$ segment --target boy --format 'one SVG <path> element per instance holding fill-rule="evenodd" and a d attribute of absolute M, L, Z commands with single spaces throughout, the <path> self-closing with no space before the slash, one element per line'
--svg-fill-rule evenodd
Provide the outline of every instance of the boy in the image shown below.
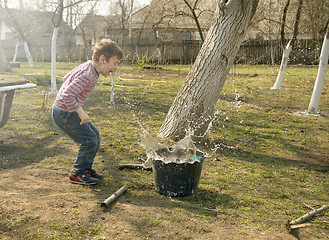
<path fill-rule="evenodd" d="M 76 67 L 64 76 L 63 83 L 57 95 L 52 108 L 52 117 L 57 126 L 72 139 L 80 145 L 79 151 L 76 159 L 73 165 L 73 169 L 69 177 L 71 183 L 87 185 L 93 185 L 98 183 L 98 180 L 103 178 L 102 174 L 96 172 L 92 167 L 95 157 L 100 145 L 100 135 L 96 127 L 90 121 L 89 117 L 82 107 L 89 95 L 94 89 L 100 74 L 106 77 L 117 70 L 119 64 L 123 56 L 121 49 L 116 43 L 109 39 L 104 39 L 95 44 L 93 52 L 92 59 Z"/>

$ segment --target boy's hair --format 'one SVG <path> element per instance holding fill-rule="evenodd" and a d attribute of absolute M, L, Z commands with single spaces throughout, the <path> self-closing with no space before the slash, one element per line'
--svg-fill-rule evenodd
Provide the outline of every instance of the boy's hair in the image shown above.
<path fill-rule="evenodd" d="M 120 59 L 122 59 L 123 55 L 122 51 L 118 45 L 118 44 L 113 41 L 110 39 L 102 39 L 102 40 L 95 44 L 93 52 L 92 59 L 95 61 L 99 61 L 99 57 L 102 55 L 104 55 L 107 61 L 111 58 L 111 57 L 116 56 Z"/>

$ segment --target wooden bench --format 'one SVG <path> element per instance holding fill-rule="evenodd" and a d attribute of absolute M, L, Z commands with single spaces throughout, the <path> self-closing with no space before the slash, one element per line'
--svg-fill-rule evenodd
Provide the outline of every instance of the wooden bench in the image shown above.
<path fill-rule="evenodd" d="M 15 77 L 8 79 L 7 77 L 5 78 L 0 75 L 0 128 L 4 126 L 7 123 L 13 100 L 15 91 L 16 90 L 20 89 L 33 88 L 37 86 L 36 84 L 30 84 L 26 79 L 16 78 Z"/>

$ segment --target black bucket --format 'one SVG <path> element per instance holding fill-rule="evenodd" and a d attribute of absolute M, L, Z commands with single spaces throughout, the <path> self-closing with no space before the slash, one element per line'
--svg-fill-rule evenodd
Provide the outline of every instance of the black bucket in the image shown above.
<path fill-rule="evenodd" d="M 162 195 L 176 197 L 187 196 L 195 194 L 197 191 L 202 168 L 202 157 L 200 162 L 188 163 L 165 163 L 161 160 L 153 160 L 153 174 L 155 185 L 156 191 Z"/>

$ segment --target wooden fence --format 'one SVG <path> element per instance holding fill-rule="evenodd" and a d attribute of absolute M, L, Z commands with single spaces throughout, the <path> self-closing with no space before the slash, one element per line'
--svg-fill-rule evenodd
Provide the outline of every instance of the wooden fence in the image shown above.
<path fill-rule="evenodd" d="M 151 63 L 188 64 L 195 61 L 197 55 L 201 47 L 200 41 L 183 41 L 175 43 L 171 42 L 166 42 L 156 45 L 144 44 L 140 44 L 136 46 L 126 45 L 121 46 L 124 52 L 126 62 L 139 63 Z M 280 64 L 282 55 L 282 50 L 279 41 L 250 40 L 242 43 L 235 60 L 236 63 L 247 64 Z M 305 39 L 298 40 L 290 55 L 290 64 L 318 64 L 320 49 L 323 41 L 317 41 Z M 83 46 L 75 44 L 74 38 L 64 38 L 62 37 L 57 39 L 57 59 L 60 61 L 83 61 L 91 58 L 91 50 L 89 46 L 86 54 Z M 28 42 L 32 56 L 35 61 L 50 61 L 51 51 L 51 38 L 47 37 L 37 38 Z M 12 40 L 4 40 L 3 43 L 6 55 L 9 61 L 13 59 L 16 43 Z M 20 61 L 26 61 L 23 46 L 19 46 L 17 60 Z"/>

